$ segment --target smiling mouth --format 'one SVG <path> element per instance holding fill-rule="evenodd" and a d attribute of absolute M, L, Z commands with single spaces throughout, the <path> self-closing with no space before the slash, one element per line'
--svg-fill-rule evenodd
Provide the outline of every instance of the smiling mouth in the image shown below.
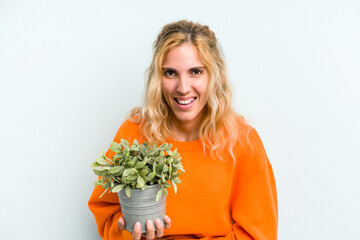
<path fill-rule="evenodd" d="M 196 97 L 193 98 L 185 100 L 181 100 L 176 98 L 174 98 L 175 101 L 181 105 L 187 105 L 195 101 L 196 99 Z"/>

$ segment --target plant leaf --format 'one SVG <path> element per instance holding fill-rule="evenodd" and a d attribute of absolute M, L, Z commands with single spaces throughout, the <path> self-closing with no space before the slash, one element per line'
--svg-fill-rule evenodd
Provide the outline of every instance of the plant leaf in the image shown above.
<path fill-rule="evenodd" d="M 138 152 L 139 150 L 139 146 L 135 144 L 132 144 L 130 148 L 131 151 Z"/>
<path fill-rule="evenodd" d="M 103 150 L 100 151 L 100 156 L 103 158 L 105 158 L 105 154 Z"/>
<path fill-rule="evenodd" d="M 93 162 L 90 166 L 90 168 L 95 168 L 100 166 L 100 164 L 99 163 L 95 161 L 96 162 Z"/>
<path fill-rule="evenodd" d="M 160 162 L 157 166 L 156 168 L 156 172 L 160 173 L 161 172 L 163 171 L 164 166 L 164 162 Z"/>
<path fill-rule="evenodd" d="M 122 183 L 121 179 L 117 178 L 118 177 L 113 177 L 114 181 L 119 182 L 117 183 Z"/>
<path fill-rule="evenodd" d="M 113 193 L 121 191 L 125 185 L 123 184 L 118 184 L 120 185 L 115 185 L 117 186 L 113 187 L 112 192 L 115 192 Z"/>
<path fill-rule="evenodd" d="M 125 191 L 127 196 L 130 198 L 131 196 L 130 186 L 127 186 Z"/>
<path fill-rule="evenodd" d="M 177 177 L 176 177 L 171 180 L 177 184 L 181 183 L 181 180 Z"/>
<path fill-rule="evenodd" d="M 120 147 L 119 143 L 113 141 L 112 143 L 111 141 L 111 146 L 117 147 L 121 148 Z"/>
<path fill-rule="evenodd" d="M 169 176 L 171 176 L 172 170 L 172 164 L 170 164 L 169 167 Z"/>
<path fill-rule="evenodd" d="M 139 144 L 140 143 L 136 140 L 138 139 L 134 139 L 132 146 L 133 145 L 138 146 Z"/>
<path fill-rule="evenodd" d="M 144 177 L 145 176 L 149 173 L 148 172 L 146 169 L 142 169 L 139 174 L 140 174 L 140 176 Z M 135 167 L 136 169 L 136 166 Z"/>
<path fill-rule="evenodd" d="M 183 171 L 178 171 L 180 172 L 175 173 L 177 172 L 172 172 L 172 174 L 173 176 L 171 177 L 175 178 L 179 176 L 182 172 Z"/>
<path fill-rule="evenodd" d="M 140 151 L 143 156 L 146 156 L 146 152 L 147 148 L 143 143 L 140 147 Z"/>
<path fill-rule="evenodd" d="M 99 198 L 101 198 L 109 188 L 106 188 L 104 192 L 101 194 Z"/>
<path fill-rule="evenodd" d="M 114 159 L 121 159 L 123 155 L 121 154 L 123 153 L 116 153 L 113 158 Z"/>
<path fill-rule="evenodd" d="M 105 176 L 103 175 L 107 174 L 107 170 L 97 169 L 93 169 L 93 171 L 96 175 L 101 176 Z"/>
<path fill-rule="evenodd" d="M 138 162 L 135 166 L 135 168 L 139 170 L 140 169 L 141 169 L 145 166 L 146 162 L 144 161 L 140 162 Z"/>
<path fill-rule="evenodd" d="M 131 182 L 138 179 L 136 178 L 139 176 L 135 175 L 130 175 L 126 177 L 125 178 L 127 182 Z"/>
<path fill-rule="evenodd" d="M 167 196 L 168 194 L 167 189 L 163 186 L 165 185 L 161 185 L 161 189 L 159 190 L 162 190 L 163 194 Z"/>
<path fill-rule="evenodd" d="M 138 171 L 134 168 L 128 168 L 130 169 L 125 169 L 123 175 L 124 176 L 126 177 L 130 175 L 137 175 L 138 173 Z"/>
<path fill-rule="evenodd" d="M 137 179 L 137 183 L 139 186 L 139 188 L 142 188 L 145 184 L 144 179 L 140 176 L 138 176 Z"/>
<path fill-rule="evenodd" d="M 135 164 L 135 162 L 130 160 L 131 161 L 126 162 L 125 167 L 128 168 L 132 168 Z"/>
<path fill-rule="evenodd" d="M 108 163 L 105 159 L 101 158 L 97 158 L 96 161 L 98 163 L 101 165 L 109 165 L 109 161 Z"/>
<path fill-rule="evenodd" d="M 167 143 L 162 144 L 159 148 L 159 150 L 165 150 L 166 146 L 167 148 Z"/>
<path fill-rule="evenodd" d="M 105 159 L 110 163 L 113 163 L 113 161 L 105 155 Z"/>
<path fill-rule="evenodd" d="M 94 182 L 95 187 L 96 186 L 102 185 L 103 181 L 102 180 L 104 179 L 100 179 Z"/>
<path fill-rule="evenodd" d="M 108 189 L 106 188 L 110 188 L 111 184 L 108 180 L 104 183 L 103 183 L 102 187 Z"/>
<path fill-rule="evenodd" d="M 130 150 L 128 141 L 127 141 L 123 139 L 121 139 L 121 144 L 125 149 L 129 151 Z"/>
<path fill-rule="evenodd" d="M 156 174 L 155 172 L 150 172 L 147 176 L 151 182 L 152 179 L 153 180 Z"/>
<path fill-rule="evenodd" d="M 111 152 L 112 150 L 113 152 L 118 154 L 118 153 L 122 152 L 121 148 L 117 146 L 111 146 L 110 148 Z"/>
<path fill-rule="evenodd" d="M 142 176 L 144 180 L 145 183 L 149 181 L 149 178 L 146 176 Z"/>
<path fill-rule="evenodd" d="M 156 201 L 159 201 L 161 198 L 163 193 L 161 188 L 157 193 L 156 196 Z"/>
<path fill-rule="evenodd" d="M 172 180 L 170 181 L 172 182 L 175 194 L 177 193 L 177 187 L 176 183 Z"/>
<path fill-rule="evenodd" d="M 109 174 L 115 174 L 120 172 L 124 167 L 122 166 L 114 166 L 116 167 L 111 167 L 113 168 L 109 169 Z"/>

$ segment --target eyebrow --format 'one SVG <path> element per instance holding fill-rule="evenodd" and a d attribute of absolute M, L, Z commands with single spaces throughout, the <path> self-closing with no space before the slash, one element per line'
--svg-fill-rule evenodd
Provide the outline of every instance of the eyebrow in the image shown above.
<path fill-rule="evenodd" d="M 176 73 L 176 70 L 172 68 L 162 68 L 163 71 L 170 71 L 168 70 L 172 71 L 175 71 Z"/>
<path fill-rule="evenodd" d="M 203 66 L 195 66 L 197 67 L 193 67 L 188 70 L 193 70 L 197 69 L 204 70 L 207 68 Z M 172 68 L 171 68 L 166 67 L 161 69 L 164 71 L 170 71 L 168 70 L 172 71 L 177 72 L 177 70 Z"/>
<path fill-rule="evenodd" d="M 206 67 L 202 66 L 197 66 L 199 67 L 194 67 L 189 70 L 206 70 Z"/>

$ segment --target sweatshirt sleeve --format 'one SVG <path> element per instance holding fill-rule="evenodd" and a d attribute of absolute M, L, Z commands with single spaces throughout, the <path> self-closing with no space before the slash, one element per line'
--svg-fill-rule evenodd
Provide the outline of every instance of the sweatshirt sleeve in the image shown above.
<path fill-rule="evenodd" d="M 245 239 L 268 240 L 273 240 L 277 239 L 277 222 L 278 217 L 277 208 L 277 201 L 275 183 L 271 165 L 264 171 L 260 172 L 250 179 L 238 194 L 233 206 L 233 219 L 236 221 L 233 225 L 233 233 L 227 236 L 227 239 Z"/>
<path fill-rule="evenodd" d="M 96 186 L 89 200 L 88 205 L 95 218 L 99 234 L 104 240 L 121 239 L 127 239 L 126 235 L 129 233 L 126 231 L 121 231 L 117 225 L 118 220 L 122 215 L 117 195 L 114 193 L 105 193 L 100 199 L 99 196 L 103 193 L 104 189 L 100 186 Z"/>
<path fill-rule="evenodd" d="M 130 232 L 120 230 L 117 224 L 118 220 L 122 215 L 122 214 L 117 194 L 115 193 L 110 193 L 106 192 L 100 199 L 99 196 L 106 190 L 100 186 L 96 186 L 93 191 L 88 203 L 89 208 L 94 215 L 98 230 L 99 234 L 104 240 L 123 239 L 132 239 Z M 116 142 L 120 142 L 121 139 L 127 139 L 129 142 L 133 142 L 134 139 L 141 140 L 136 127 L 135 124 L 129 121 L 127 121 L 122 124 L 117 133 L 113 141 Z M 108 150 L 105 155 L 110 158 L 116 153 L 111 152 L 113 151 Z"/>
<path fill-rule="evenodd" d="M 267 157 L 264 147 L 260 138 L 255 129 L 251 129 L 247 143 L 243 143 L 244 148 L 238 151 L 237 161 L 236 166 L 233 183 L 232 212 L 232 217 L 234 221 L 232 229 L 226 236 L 218 239 L 245 240 L 251 239 L 260 240 L 277 240 L 278 214 L 277 195 L 275 181 L 272 167 Z"/>
<path fill-rule="evenodd" d="M 234 222 L 233 227 L 233 232 L 228 234 L 227 239 L 245 239 L 268 240 L 277 240 L 278 212 L 277 197 L 275 181 L 272 167 L 269 161 L 261 140 L 256 130 L 252 128 L 249 133 L 248 142 L 242 144 L 245 146 L 238 156 L 236 169 L 233 184 L 233 196 L 232 213 Z"/>
<path fill-rule="evenodd" d="M 200 238 L 203 240 L 213 240 L 217 239 L 226 240 L 277 240 L 277 205 L 275 183 L 271 167 L 263 172 L 261 172 L 249 180 L 247 184 L 242 189 L 237 197 L 233 207 L 233 216 L 234 222 L 232 230 L 224 237 L 210 237 Z"/>

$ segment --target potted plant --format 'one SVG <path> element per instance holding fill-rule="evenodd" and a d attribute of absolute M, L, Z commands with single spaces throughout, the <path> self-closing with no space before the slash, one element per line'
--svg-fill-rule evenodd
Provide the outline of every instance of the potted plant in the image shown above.
<path fill-rule="evenodd" d="M 172 144 L 165 143 L 158 147 L 156 144 L 150 145 L 146 142 L 140 145 L 136 139 L 130 146 L 127 140 L 121 139 L 120 143 L 112 142 L 110 150 L 116 154 L 109 159 L 102 150 L 100 156 L 90 167 L 93 168 L 94 173 L 101 177 L 94 183 L 95 187 L 100 185 L 105 189 L 100 198 L 108 191 L 118 194 L 119 200 L 128 231 L 132 231 L 135 223 L 139 221 L 142 227 L 142 232 L 146 232 L 145 222 L 150 219 L 154 222 L 157 218 L 163 221 L 166 205 L 167 188 L 171 187 L 170 181 L 176 194 L 177 191 L 177 184 L 181 183 L 179 176 L 184 170 L 182 166 L 180 154 L 175 150 L 171 150 Z"/>

